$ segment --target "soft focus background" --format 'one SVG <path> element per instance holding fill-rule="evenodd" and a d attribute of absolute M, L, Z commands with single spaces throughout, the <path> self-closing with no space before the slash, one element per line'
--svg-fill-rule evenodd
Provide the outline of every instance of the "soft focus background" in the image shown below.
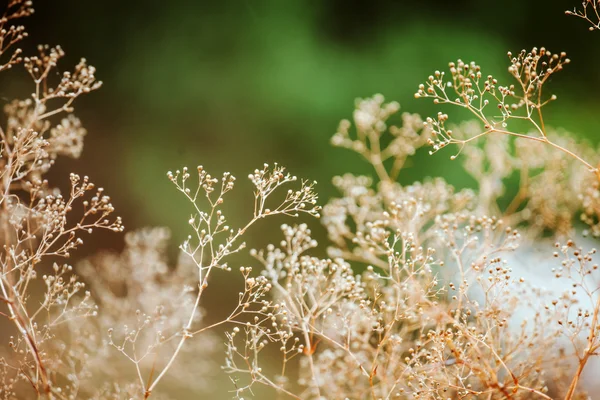
<path fill-rule="evenodd" d="M 98 76 L 106 83 L 101 90 L 80 100 L 77 112 L 89 132 L 81 160 L 60 160 L 50 179 L 67 182 L 69 171 L 86 174 L 108 191 L 128 230 L 148 226 L 168 226 L 173 232 L 172 256 L 176 255 L 178 243 L 186 236 L 190 209 L 166 177 L 166 171 L 201 164 L 216 176 L 227 170 L 242 179 L 262 162 L 279 162 L 299 176 L 317 180 L 323 203 L 334 194 L 330 177 L 346 172 L 371 173 L 355 154 L 328 145 L 340 119 L 351 117 L 354 99 L 380 93 L 401 103 L 402 110 L 433 116 L 439 109 L 427 100 L 414 100 L 416 86 L 435 70 L 445 68 L 452 59 L 477 60 L 484 72 L 506 77 L 507 52 L 543 45 L 555 52 L 565 50 L 573 62 L 550 85 L 560 100 L 547 107 L 547 124 L 562 127 L 595 143 L 600 120 L 600 51 L 600 34 L 588 33 L 585 21 L 563 15 L 565 10 L 581 5 L 579 0 L 536 1 L 446 0 L 412 1 L 394 0 L 241 0 L 237 1 L 169 0 L 88 1 L 74 0 L 36 1 L 36 14 L 26 22 L 33 43 L 61 44 L 68 57 L 62 68 L 68 68 L 84 55 L 98 70 Z M 429 176 L 442 176 L 459 187 L 476 185 L 461 172 L 460 163 L 449 161 L 450 151 L 435 155 L 419 154 L 400 177 L 405 184 Z M 227 276 L 216 279 L 204 303 L 214 319 L 235 300 L 238 289 Z M 229 199 L 229 219 L 233 226 L 248 214 L 252 196 L 249 183 L 240 178 L 238 188 Z M 121 249 L 122 236 L 98 233 L 80 255 L 103 249 Z M 250 246 L 263 246 L 278 236 L 272 225 L 262 225 L 249 233 Z M 206 393 L 195 394 L 200 398 L 228 398 L 229 381 L 221 376 Z M 311 223 L 319 238 L 326 243 L 317 221 Z M 214 356 L 219 363 L 224 357 L 218 348 Z M 11 88 L 20 87 L 19 82 L 11 82 Z"/>

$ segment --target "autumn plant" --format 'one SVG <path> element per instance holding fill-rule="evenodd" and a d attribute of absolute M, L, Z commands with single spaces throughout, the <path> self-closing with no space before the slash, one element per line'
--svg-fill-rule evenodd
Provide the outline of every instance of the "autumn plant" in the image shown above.
<path fill-rule="evenodd" d="M 566 14 L 576 16 L 583 19 L 587 21 L 590 25 L 588 29 L 591 31 L 600 30 L 600 2 L 596 0 L 583 0 L 582 4 L 580 9 L 576 8 L 566 11 Z"/>
<path fill-rule="evenodd" d="M 24 100 L 14 100 L 4 107 L 6 122 L 1 130 L 1 213 L 3 248 L 1 259 L 0 299 L 4 305 L 1 315 L 6 317 L 8 342 L 0 358 L 0 392 L 3 398 L 98 398 L 149 397 L 166 374 L 173 371 L 175 359 L 184 359 L 199 348 L 186 345 L 189 339 L 226 322 L 233 324 L 250 321 L 257 326 L 281 310 L 265 295 L 271 288 L 265 277 L 250 277 L 251 268 L 240 269 L 246 283 L 237 306 L 224 321 L 208 326 L 202 325 L 201 299 L 212 272 L 219 269 L 230 270 L 225 259 L 245 248 L 241 238 L 252 225 L 267 217 L 278 215 L 296 216 L 300 213 L 319 215 L 312 182 L 300 181 L 280 166 L 264 166 L 249 176 L 254 186 L 254 214 L 245 225 L 235 228 L 229 226 L 222 211 L 223 198 L 234 188 L 235 178 L 227 173 L 217 180 L 199 166 L 193 178 L 186 168 L 167 175 L 176 188 L 190 201 L 194 215 L 188 222 L 193 233 L 181 247 L 181 262 L 173 269 L 166 264 L 165 248 L 169 235 L 164 229 L 145 230 L 126 234 L 126 248 L 122 254 L 103 253 L 85 261 L 75 270 L 64 261 L 83 243 L 83 238 L 97 229 L 123 232 L 122 219 L 112 216 L 114 210 L 109 198 L 86 177 L 70 174 L 70 191 L 63 194 L 43 178 L 58 156 L 79 157 L 86 132 L 72 112 L 76 98 L 99 88 L 102 83 L 95 78 L 95 69 L 82 60 L 73 70 L 57 77 L 56 69 L 65 52 L 59 47 L 38 46 L 39 55 L 25 56 L 17 45 L 28 36 L 23 26 L 14 25 L 15 21 L 33 14 L 32 2 L 23 0 L 8 1 L 0 25 L 0 54 L 4 60 L 0 70 L 23 67 L 33 82 L 32 95 Z M 199 380 L 182 368 L 180 360 L 178 378 Z M 134 372 L 130 376 L 117 366 L 121 361 Z M 112 372 L 105 369 L 106 363 L 116 365 Z M 90 291 L 78 276 L 87 279 Z"/>
<path fill-rule="evenodd" d="M 61 379 L 78 373 L 80 361 L 73 353 L 66 351 L 56 335 L 73 320 L 97 314 L 96 307 L 90 295 L 65 261 L 93 230 L 106 229 L 119 232 L 123 229 L 120 218 L 111 216 L 114 211 L 109 198 L 87 178 L 73 174 L 65 179 L 71 188 L 62 194 L 43 178 L 58 156 L 79 157 L 85 131 L 73 113 L 73 104 L 78 97 L 97 89 L 101 84 L 95 77 L 95 70 L 82 59 L 72 70 L 57 77 L 56 68 L 64 53 L 60 47 L 39 46 L 37 55 L 26 56 L 17 46 L 27 35 L 23 27 L 14 24 L 16 19 L 28 16 L 33 12 L 30 1 L 10 1 L 0 22 L 0 55 L 2 59 L 1 71 L 21 67 L 31 76 L 32 94 L 29 98 L 12 100 L 4 108 L 5 118 L 0 133 L 1 170 L 0 219 L 2 241 L 0 291 L 7 344 L 3 349 L 0 364 L 2 393 L 5 398 L 12 398 L 24 386 L 29 388 L 28 396 L 61 397 L 76 389 L 77 382 Z M 42 292 L 42 298 L 33 295 Z"/>
<path fill-rule="evenodd" d="M 222 347 L 225 360 L 222 371 L 231 377 L 231 396 L 240 399 L 255 396 L 258 386 L 270 391 L 269 398 L 322 399 L 585 399 L 600 390 L 594 377 L 600 345 L 600 302 L 597 257 L 590 237 L 600 236 L 600 175 L 595 148 L 545 124 L 544 107 L 557 99 L 545 88 L 549 78 L 570 64 L 566 55 L 539 48 L 508 55 L 508 77 L 498 78 L 485 74 L 476 62 L 453 61 L 445 71 L 435 71 L 415 93 L 443 107 L 466 109 L 474 120 L 452 125 L 446 113 L 423 119 L 417 114 L 401 113 L 401 126 L 393 125 L 401 106 L 378 95 L 357 100 L 352 118 L 341 122 L 331 141 L 334 146 L 354 151 L 373 167 L 373 176 L 342 175 L 332 179 L 340 194 L 319 207 L 314 182 L 297 178 L 278 164 L 262 166 L 247 175 L 254 192 L 247 195 L 254 208 L 245 222 L 229 222 L 225 205 L 237 183 L 229 172 L 216 177 L 200 167 L 167 172 L 167 178 L 189 205 L 188 235 L 173 266 L 167 256 L 170 233 L 161 227 L 126 233 L 123 252 L 103 252 L 72 266 L 66 261 L 95 230 L 124 231 L 108 197 L 87 178 L 72 173 L 63 192 L 44 178 L 59 156 L 78 158 L 86 132 L 72 112 L 77 97 L 100 88 L 94 69 L 83 59 L 71 72 L 55 73 L 65 52 L 59 47 L 39 46 L 37 54 L 28 56 L 17 46 L 28 34 L 16 21 L 34 13 L 30 0 L 10 0 L 0 21 L 0 70 L 23 69 L 33 82 L 30 96 L 7 103 L 0 133 L 0 235 L 4 241 L 0 255 L 0 310 L 6 342 L 0 355 L 0 398 L 96 399 L 173 398 L 172 387 L 202 391 L 215 370 L 207 354 Z M 448 147 L 478 183 L 478 188 L 458 190 L 440 177 L 404 185 L 397 183 L 408 159 L 423 147 L 437 154 Z M 211 321 L 204 316 L 211 305 L 205 298 L 215 274 L 240 274 L 240 288 L 228 287 L 235 304 L 223 318 Z M 247 250 L 243 239 L 268 217 L 289 218 L 281 227 L 281 241 Z M 328 234 L 327 257 L 321 257 L 308 218 L 296 223 L 294 218 L 319 217 Z M 598 29 L 598 2 L 583 1 L 582 8 L 568 13 L 588 20 L 592 30 Z M 508 180 L 519 176 L 517 193 L 509 191 Z"/>

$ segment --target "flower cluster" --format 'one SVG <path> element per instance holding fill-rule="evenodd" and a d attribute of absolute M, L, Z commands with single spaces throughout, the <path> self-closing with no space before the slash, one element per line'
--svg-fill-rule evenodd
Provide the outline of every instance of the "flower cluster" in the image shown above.
<path fill-rule="evenodd" d="M 479 64 L 460 61 L 449 63 L 449 75 L 436 70 L 418 90 L 415 96 L 468 109 L 476 120 L 450 127 L 446 113 L 424 121 L 416 114 L 402 113 L 400 126 L 391 124 L 401 107 L 379 95 L 356 101 L 352 120 L 342 120 L 331 144 L 357 152 L 373 167 L 374 176 L 341 175 L 332 180 L 340 194 L 320 208 L 314 182 L 297 178 L 278 164 L 266 164 L 249 174 L 253 207 L 245 222 L 229 222 L 225 205 L 238 181 L 229 171 L 216 178 L 201 166 L 168 172 L 167 177 L 187 201 L 190 211 L 187 237 L 174 264 L 168 258 L 169 231 L 158 227 L 126 233 L 124 251 L 99 253 L 73 267 L 65 262 L 96 229 L 122 233 L 124 228 L 103 188 L 98 188 L 86 177 L 70 174 L 70 188 L 63 193 L 43 178 L 58 156 L 79 157 L 85 131 L 72 112 L 75 99 L 100 87 L 93 68 L 83 59 L 72 72 L 56 74 L 57 63 L 65 54 L 60 47 L 39 46 L 37 56 L 25 56 L 14 45 L 26 37 L 25 29 L 10 22 L 33 13 L 29 0 L 11 0 L 0 22 L 0 71 L 22 65 L 34 83 L 30 98 L 10 102 L 5 108 L 6 122 L 0 129 L 0 312 L 9 341 L 0 354 L 0 398 L 77 399 L 167 398 L 180 390 L 199 391 L 209 385 L 215 369 L 207 358 L 219 347 L 218 329 L 225 329 L 225 372 L 232 377 L 232 393 L 238 400 L 254 395 L 260 385 L 284 398 L 307 399 L 582 399 L 600 390 L 595 376 L 600 348 L 600 281 L 596 251 L 584 235 L 600 236 L 600 173 L 595 165 L 596 149 L 544 124 L 542 109 L 557 98 L 544 90 L 549 78 L 570 62 L 566 55 L 541 48 L 509 55 L 508 74 L 515 82 L 503 87 L 495 77 L 483 75 Z M 479 183 L 477 188 L 457 190 L 440 176 L 404 186 L 396 181 L 408 159 L 429 144 L 435 152 L 451 144 L 459 145 L 466 171 Z M 281 241 L 247 252 L 244 239 L 264 218 L 322 217 L 329 244 L 321 250 L 307 223 L 283 224 Z M 215 274 L 239 272 L 239 280 L 231 279 L 231 306 L 220 318 L 208 313 Z M 589 10 L 598 11 L 595 1 L 587 1 L 575 14 L 591 22 Z M 519 189 L 512 194 L 508 181 L 518 175 Z M 578 235 L 577 214 L 589 228 Z"/>
<path fill-rule="evenodd" d="M 582 9 L 580 10 L 575 7 L 572 11 L 568 9 L 565 13 L 569 15 L 575 16 L 583 19 L 587 21 L 590 25 L 588 29 L 591 31 L 600 30 L 600 1 L 596 0 L 582 0 Z"/>
<path fill-rule="evenodd" d="M 62 193 L 43 178 L 58 156 L 79 157 L 85 131 L 73 113 L 74 101 L 81 95 L 97 89 L 101 84 L 94 78 L 94 69 L 82 60 L 73 73 L 66 72 L 55 86 L 51 81 L 56 74 L 59 59 L 65 54 L 59 47 L 52 50 L 40 46 L 40 56 L 27 57 L 16 45 L 28 36 L 23 26 L 13 24 L 16 20 L 33 14 L 30 0 L 11 0 L 0 20 L 0 70 L 5 71 L 21 66 L 29 73 L 33 81 L 33 89 L 30 98 L 10 102 L 4 107 L 5 123 L 0 129 L 0 219 L 2 244 L 0 285 L 1 315 L 7 318 L 3 329 L 10 337 L 9 345 L 3 349 L 0 364 L 0 394 L 7 399 L 16 397 L 75 398 L 88 371 L 81 361 L 85 356 L 83 337 L 69 337 L 86 318 L 97 316 L 98 308 L 85 285 L 65 262 L 94 230 L 103 229 L 115 232 L 123 231 L 122 219 L 113 216 L 114 210 L 110 198 L 87 177 L 71 174 L 69 191 Z M 70 350 L 65 344 L 70 341 L 77 342 Z"/>
<path fill-rule="evenodd" d="M 593 379 L 582 372 L 599 347 L 597 269 L 593 261 L 595 250 L 585 252 L 570 241 L 554 253 L 554 258 L 564 258 L 554 269 L 532 270 L 543 259 L 539 252 L 555 248 L 546 236 L 564 237 L 573 233 L 573 217 L 581 209 L 579 197 L 565 194 L 572 190 L 584 197 L 592 174 L 566 153 L 538 141 L 521 140 L 511 146 L 508 135 L 491 135 L 482 147 L 465 147 L 465 169 L 479 181 L 479 190 L 457 190 L 439 178 L 402 187 L 390 177 L 394 163 L 384 164 L 370 151 L 396 134 L 384 123 L 399 107 L 386 105 L 380 95 L 358 101 L 354 119 L 359 138 L 350 140 L 351 123 L 343 120 L 333 142 L 358 152 L 371 162 L 380 180 L 376 184 L 371 177 L 347 174 L 333 179 L 341 194 L 324 206 L 322 219 L 331 241 L 326 260 L 310 255 L 318 246 L 307 225 L 282 225 L 283 241 L 252 253 L 262 265 L 262 276 L 268 278 L 276 309 L 263 326 L 257 323 L 235 328 L 228 334 L 226 371 L 235 375 L 235 393 L 240 398 L 253 394 L 254 384 L 266 385 L 291 398 L 505 398 L 520 399 L 561 397 L 572 399 L 594 389 Z M 280 372 L 269 376 L 259 355 L 272 344 L 281 352 Z M 518 171 L 522 176 L 520 189 L 507 208 L 500 203 L 506 191 L 506 179 Z M 592 149 L 549 129 L 551 141 L 593 157 Z M 469 122 L 456 128 L 457 135 L 467 135 L 478 126 Z M 404 157 L 421 147 L 415 145 Z"/>

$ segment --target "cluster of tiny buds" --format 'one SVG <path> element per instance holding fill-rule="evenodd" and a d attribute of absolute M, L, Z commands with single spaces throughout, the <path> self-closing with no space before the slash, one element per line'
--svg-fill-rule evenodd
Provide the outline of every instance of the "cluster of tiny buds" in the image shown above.
<path fill-rule="evenodd" d="M 285 169 L 279 166 L 276 162 L 271 172 L 269 168 L 269 164 L 264 163 L 263 169 L 255 169 L 253 173 L 248 175 L 248 179 L 255 185 L 260 192 L 269 192 L 277 186 L 283 183 L 296 181 L 298 177 L 288 174 L 290 173 L 284 174 Z"/>
<path fill-rule="evenodd" d="M 517 78 L 537 79 L 541 79 L 546 75 L 562 69 L 562 66 L 570 63 L 570 59 L 566 57 L 566 52 L 557 53 L 552 53 L 544 47 L 538 49 L 534 47 L 530 52 L 523 50 L 516 56 L 513 56 L 512 52 L 507 53 L 508 57 L 511 61 L 511 65 L 508 70 L 511 74 Z"/>
<path fill-rule="evenodd" d="M 588 28 L 589 31 L 600 30 L 600 0 L 584 0 L 580 3 L 582 3 L 583 10 L 579 10 L 575 8 L 572 11 L 570 10 L 565 11 L 565 14 L 578 17 L 583 19 L 587 21 L 590 25 Z M 591 7 L 591 12 L 589 12 L 588 7 Z"/>
<path fill-rule="evenodd" d="M 4 14 L 0 19 L 0 24 L 4 24 L 10 20 L 23 18 L 30 16 L 34 13 L 33 1 L 29 0 L 13 0 L 9 2 L 8 7 Z"/>
<path fill-rule="evenodd" d="M 29 16 L 34 13 L 31 1 L 18 0 L 10 2 L 4 14 L 0 18 L 0 36 L 2 40 L 0 43 L 0 55 L 5 53 L 13 46 L 27 37 L 28 35 L 23 25 L 15 25 L 5 26 L 9 21 Z M 13 51 L 13 53 L 9 60 L 0 66 L 0 71 L 12 68 L 12 66 L 21 62 L 22 60 L 22 50 L 18 48 Z"/>
<path fill-rule="evenodd" d="M 431 128 L 433 138 L 429 138 L 427 141 L 428 144 L 434 148 L 430 151 L 430 155 L 444 148 L 449 144 L 453 142 L 453 133 L 451 129 L 446 129 L 445 124 L 449 117 L 446 113 L 438 112 L 436 119 L 429 117 L 427 117 L 423 124 L 424 127 Z M 453 154 L 452 159 L 456 158 Z"/>
<path fill-rule="evenodd" d="M 175 173 L 168 171 L 167 174 L 168 179 L 176 185 L 180 191 L 189 196 L 193 193 L 195 194 L 189 199 L 195 202 L 198 197 L 198 191 L 187 186 L 187 181 L 191 176 L 187 167 L 183 167 L 182 171 L 176 169 Z M 211 195 L 215 190 L 215 185 L 220 181 L 206 171 L 203 166 L 197 166 L 198 180 L 197 188 L 203 190 L 207 195 Z M 222 195 L 233 189 L 236 178 L 228 172 L 224 172 L 221 180 L 222 184 L 220 189 L 219 196 L 215 201 L 217 205 L 223 203 Z"/>

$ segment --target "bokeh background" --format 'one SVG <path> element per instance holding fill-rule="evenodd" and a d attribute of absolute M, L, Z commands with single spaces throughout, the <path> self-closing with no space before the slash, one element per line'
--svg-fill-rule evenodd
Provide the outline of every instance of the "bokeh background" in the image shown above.
<path fill-rule="evenodd" d="M 186 235 L 190 209 L 165 176 L 168 170 L 201 164 L 215 175 L 227 170 L 241 178 L 264 162 L 279 162 L 299 176 L 317 180 L 323 203 L 336 194 L 331 184 L 332 176 L 346 172 L 372 174 L 356 154 L 330 147 L 329 140 L 340 119 L 351 117 L 355 98 L 381 93 L 401 103 L 403 110 L 433 116 L 439 109 L 428 101 L 413 99 L 416 86 L 435 70 L 458 58 L 477 61 L 485 71 L 506 78 L 507 52 L 543 45 L 553 51 L 566 51 L 573 62 L 550 83 L 559 100 L 547 108 L 547 124 L 566 129 L 595 143 L 600 119 L 600 34 L 588 32 L 585 21 L 563 15 L 565 10 L 581 5 L 579 0 L 437 0 L 419 1 L 387 0 L 133 0 L 123 1 L 41 0 L 36 3 L 36 14 L 26 23 L 33 43 L 60 44 L 68 54 L 62 68 L 68 68 L 84 55 L 97 69 L 105 87 L 79 101 L 78 114 L 89 131 L 83 156 L 78 160 L 60 160 L 49 179 L 66 182 L 70 171 L 88 175 L 108 191 L 128 230 L 149 226 L 168 226 L 173 233 L 172 257 L 177 254 L 177 245 Z M 399 177 L 404 184 L 429 176 L 442 176 L 459 187 L 476 185 L 461 170 L 460 163 L 449 161 L 450 152 L 434 155 L 418 154 Z M 227 289 L 233 284 L 229 277 L 217 277 L 205 304 L 212 319 L 236 299 L 227 297 Z M 233 225 L 247 215 L 251 199 L 250 185 L 243 178 L 229 201 L 229 218 Z M 121 249 L 122 236 L 98 233 L 78 256 L 83 256 L 101 249 Z M 278 237 L 272 226 L 264 225 L 249 233 L 250 246 L 262 246 Z M 232 388 L 227 379 L 217 378 L 207 393 L 196 393 L 197 398 L 228 398 L 227 391 Z M 316 236 L 326 242 L 317 221 L 312 223 Z M 224 355 L 217 350 L 215 358 L 220 361 Z M 19 87 L 19 82 L 10 82 L 10 88 Z M 1 102 L 11 97 L 0 93 Z"/>

